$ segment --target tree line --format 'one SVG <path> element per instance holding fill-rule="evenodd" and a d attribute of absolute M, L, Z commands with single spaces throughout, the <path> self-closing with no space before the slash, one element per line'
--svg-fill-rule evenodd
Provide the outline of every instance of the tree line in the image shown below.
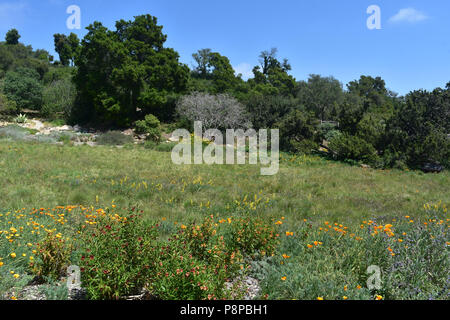
<path fill-rule="evenodd" d="M 192 55 L 195 65 L 191 68 L 179 61 L 179 54 L 173 49 L 165 46 L 167 37 L 155 16 L 141 15 L 129 21 L 116 21 L 115 30 L 110 30 L 97 21 L 87 27 L 87 33 L 81 41 L 75 34 L 54 34 L 55 50 L 59 56 L 57 62 L 46 50 L 35 50 L 19 42 L 19 32 L 13 28 L 6 34 L 5 41 L 0 43 L 0 113 L 8 117 L 27 109 L 39 111 L 46 118 L 60 118 L 69 123 L 83 124 L 105 128 L 136 126 L 145 133 L 145 119 L 151 119 L 151 123 L 162 121 L 176 126 L 189 128 L 195 120 L 207 120 L 223 130 L 231 123 L 236 127 L 279 128 L 282 150 L 294 153 L 317 153 L 325 150 L 330 157 L 340 160 L 362 162 L 376 167 L 419 168 L 428 162 L 449 165 L 450 152 L 448 135 L 450 131 L 450 81 L 446 86 L 432 91 L 417 90 L 401 97 L 388 89 L 383 78 L 363 75 L 345 86 L 335 78 L 312 74 L 306 81 L 299 81 L 291 75 L 291 66 L 288 59 L 280 59 L 276 48 L 261 52 L 258 65 L 253 68 L 253 78 L 246 80 L 236 73 L 227 57 L 208 48 L 201 49 Z"/>

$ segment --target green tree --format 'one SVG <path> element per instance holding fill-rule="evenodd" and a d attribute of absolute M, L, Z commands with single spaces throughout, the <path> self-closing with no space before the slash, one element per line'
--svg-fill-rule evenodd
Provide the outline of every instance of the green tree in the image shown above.
<path fill-rule="evenodd" d="M 412 168 L 419 168 L 427 162 L 439 162 L 446 165 L 450 165 L 450 140 L 447 136 L 450 119 L 450 102 L 449 89 L 447 86 L 447 90 L 437 89 L 432 92 L 421 90 L 412 92 L 406 96 L 406 101 L 396 113 L 394 117 L 389 121 L 387 126 L 385 160 L 388 166 L 396 166 L 399 162 L 403 163 Z"/>
<path fill-rule="evenodd" d="M 335 120 L 339 107 L 343 101 L 343 92 L 342 85 L 339 81 L 332 77 L 324 77 L 323 76 L 311 74 L 305 86 L 300 86 L 297 95 L 303 105 L 315 113 L 316 117 L 322 120 Z"/>
<path fill-rule="evenodd" d="M 180 63 L 178 54 L 174 49 L 164 47 L 167 36 L 162 33 L 162 26 L 157 25 L 157 19 L 149 15 L 136 16 L 133 21 L 120 20 L 116 24 L 116 31 L 110 31 L 99 22 L 95 22 L 87 28 L 88 32 L 81 43 L 80 52 L 76 57 L 77 72 L 74 78 L 79 94 L 78 100 L 80 108 L 76 112 L 82 117 L 81 121 L 98 120 L 108 121 L 112 124 L 124 126 L 132 123 L 141 114 L 154 114 L 160 118 L 166 117 L 168 109 L 163 107 L 173 103 L 171 96 L 186 90 L 189 73 L 188 67 Z"/>
<path fill-rule="evenodd" d="M 39 75 L 35 70 L 27 68 L 18 68 L 15 72 L 9 71 L 6 75 L 3 85 L 3 91 L 9 100 L 14 101 L 16 104 L 18 113 L 19 112 L 24 109 L 40 110 L 42 105 L 42 94 L 43 88 L 39 80 Z"/>
<path fill-rule="evenodd" d="M 318 135 L 316 134 L 318 122 L 315 118 L 313 113 L 300 109 L 293 109 L 285 116 L 281 120 L 274 125 L 280 129 L 280 146 L 282 150 L 293 152 L 311 153 L 319 148 L 318 140 Z"/>
<path fill-rule="evenodd" d="M 71 44 L 67 36 L 63 34 L 55 34 L 54 36 L 54 40 L 55 50 L 59 55 L 60 61 L 63 66 L 68 66 L 70 63 L 70 61 L 73 57 Z"/>
<path fill-rule="evenodd" d="M 17 29 L 10 29 L 6 34 L 6 35 L 5 39 L 7 44 L 12 45 L 17 45 L 19 42 L 20 37 L 19 33 Z"/>
<path fill-rule="evenodd" d="M 287 73 L 292 69 L 287 59 L 285 59 L 281 63 L 277 58 L 277 49 L 274 48 L 270 51 L 263 51 L 260 55 L 260 66 L 255 66 L 253 70 L 254 78 L 248 81 L 254 91 L 258 91 L 267 94 L 276 95 L 295 96 L 296 79 Z"/>

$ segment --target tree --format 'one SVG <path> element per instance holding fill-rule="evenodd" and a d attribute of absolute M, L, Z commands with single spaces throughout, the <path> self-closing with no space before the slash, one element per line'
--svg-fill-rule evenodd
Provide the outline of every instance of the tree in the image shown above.
<path fill-rule="evenodd" d="M 71 44 L 68 39 L 66 35 L 62 34 L 55 34 L 54 37 L 55 50 L 59 55 L 60 61 L 63 66 L 67 66 L 69 65 L 70 61 L 73 57 Z"/>
<path fill-rule="evenodd" d="M 186 90 L 189 73 L 188 67 L 180 63 L 178 53 L 173 49 L 164 47 L 167 36 L 162 33 L 162 26 L 157 25 L 157 19 L 149 15 L 136 16 L 133 21 L 117 21 L 115 31 L 110 31 L 99 22 L 95 22 L 87 28 L 88 32 L 81 43 L 80 51 L 75 60 L 77 67 L 77 72 L 74 78 L 79 94 L 78 100 L 79 104 L 78 115 L 85 118 L 79 121 L 98 120 L 106 121 L 111 124 L 123 126 L 129 125 L 140 115 L 153 114 L 159 118 L 167 117 L 167 110 L 163 107 L 173 103 L 172 95 L 181 93 Z"/>
<path fill-rule="evenodd" d="M 244 106 L 241 104 L 234 98 L 227 94 L 212 95 L 205 93 L 194 92 L 194 93 L 182 97 L 177 104 L 177 113 L 182 117 L 192 122 L 197 121 L 201 121 L 205 129 L 217 129 L 218 130 L 248 128 L 252 126 L 248 119 Z"/>
<path fill-rule="evenodd" d="M 6 35 L 5 39 L 7 44 L 12 45 L 17 45 L 19 42 L 20 37 L 19 33 L 17 29 L 10 29 L 6 34 Z"/>
<path fill-rule="evenodd" d="M 343 92 L 342 85 L 339 81 L 332 77 L 324 77 L 312 74 L 309 77 L 308 81 L 305 86 L 301 86 L 301 90 L 298 90 L 297 94 L 302 104 L 315 113 L 316 117 L 322 120 L 335 120 L 338 112 L 338 106 L 343 102 Z"/>
<path fill-rule="evenodd" d="M 234 90 L 240 81 L 240 79 L 236 77 L 235 72 L 228 58 L 216 52 L 212 52 L 211 49 L 202 49 L 192 55 L 198 66 L 194 66 L 193 77 L 204 81 L 195 82 L 194 91 L 204 91 L 215 94 L 220 93 L 230 92 Z"/>
<path fill-rule="evenodd" d="M 254 91 L 264 92 L 264 94 L 282 95 L 295 97 L 296 79 L 287 73 L 292 69 L 287 59 L 284 59 L 282 63 L 276 58 L 277 50 L 278 49 L 274 48 L 269 51 L 263 51 L 260 55 L 260 66 L 256 66 L 253 68 L 254 78 L 248 81 Z"/>
<path fill-rule="evenodd" d="M 314 114 L 301 109 L 293 109 L 274 126 L 280 129 L 280 147 L 286 151 L 295 152 L 310 153 L 318 149 L 319 145 L 317 140 L 318 136 L 316 133 L 316 128 L 319 122 L 314 118 Z"/>
<path fill-rule="evenodd" d="M 202 78 L 205 79 L 208 77 L 210 65 L 211 57 L 211 53 L 212 53 L 211 49 L 201 49 L 196 53 L 192 54 L 192 56 L 197 64 L 196 68 L 194 65 L 194 69 L 193 72 L 197 74 Z"/>
<path fill-rule="evenodd" d="M 75 62 L 75 59 L 79 51 L 80 41 L 78 37 L 75 33 L 70 33 L 69 38 L 68 36 L 67 41 L 70 47 L 70 59 L 72 63 L 73 66 Z"/>
<path fill-rule="evenodd" d="M 39 75 L 35 70 L 21 67 L 14 72 L 11 71 L 7 73 L 3 85 L 3 91 L 8 99 L 15 102 L 17 107 L 17 111 L 19 112 L 24 109 L 40 110 L 42 105 L 42 94 L 43 88 L 39 81 Z"/>
<path fill-rule="evenodd" d="M 437 89 L 432 92 L 421 90 L 412 92 L 406 96 L 406 101 L 387 124 L 385 159 L 388 165 L 393 166 L 400 162 L 402 162 L 412 168 L 419 168 L 427 162 L 440 162 L 446 165 L 450 165 L 450 140 L 447 136 L 448 132 L 448 124 L 450 121 L 450 97 L 447 90 Z"/>

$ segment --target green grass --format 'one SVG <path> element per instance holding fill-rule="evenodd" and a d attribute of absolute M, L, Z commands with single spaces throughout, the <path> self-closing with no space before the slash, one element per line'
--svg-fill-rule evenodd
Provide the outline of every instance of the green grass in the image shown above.
<path fill-rule="evenodd" d="M 109 147 L 77 147 L 30 143 L 0 141 L 0 193 L 0 207 L 2 211 L 22 208 L 45 207 L 54 207 L 58 205 L 110 205 L 112 201 L 123 207 L 139 206 L 151 217 L 183 220 L 213 211 L 220 214 L 227 214 L 237 205 L 235 201 L 240 201 L 242 206 L 248 205 L 256 196 L 263 199 L 254 211 L 260 215 L 275 216 L 284 215 L 300 220 L 304 218 L 317 218 L 350 223 L 376 217 L 388 218 L 408 214 L 413 214 L 426 203 L 441 201 L 448 204 L 450 200 L 448 189 L 450 178 L 448 171 L 438 175 L 393 170 L 385 171 L 366 169 L 313 157 L 283 158 L 279 173 L 274 176 L 261 176 L 259 166 L 246 165 L 224 166 L 195 165 L 179 166 L 172 164 L 169 152 L 159 152 L 139 147 L 120 149 Z M 242 201 L 246 195 L 248 199 L 246 205 Z"/>
<path fill-rule="evenodd" d="M 328 299 L 373 299 L 379 294 L 386 299 L 448 299 L 448 235 L 449 173 L 435 174 L 396 170 L 384 171 L 360 168 L 343 163 L 328 161 L 319 157 L 282 155 L 280 170 L 276 176 L 261 176 L 259 165 L 213 166 L 203 165 L 179 166 L 172 164 L 170 152 L 158 151 L 141 146 L 128 145 L 121 149 L 106 146 L 90 147 L 0 140 L 0 233 L 4 241 L 0 242 L 0 297 L 16 294 L 33 279 L 29 264 L 32 257 L 38 260 L 36 248 L 48 231 L 53 229 L 68 241 L 77 244 L 69 262 L 80 266 L 80 237 L 77 231 L 85 222 L 84 215 L 95 213 L 97 208 L 110 208 L 120 214 L 130 212 L 130 208 L 138 207 L 149 222 L 159 221 L 158 239 L 163 247 L 166 239 L 193 222 L 197 225 L 214 214 L 215 226 L 231 224 L 237 235 L 226 236 L 227 248 L 236 241 L 245 241 L 241 252 L 252 251 L 252 241 L 260 237 L 263 244 L 268 239 L 255 228 L 236 225 L 241 214 L 253 222 L 261 218 L 277 231 L 280 241 L 273 256 L 267 257 L 265 253 L 252 261 L 251 274 L 261 280 L 261 298 L 278 299 L 314 299 L 319 296 Z M 374 291 L 364 287 L 368 277 L 366 270 L 369 265 L 379 265 L 383 270 L 384 288 Z M 50 279 L 43 289 L 48 298 L 63 299 L 67 293 Z M 389 236 L 381 229 L 378 235 L 373 234 L 376 226 L 393 223 L 394 234 Z M 169 269 L 174 272 L 181 267 L 174 259 Z M 163 276 L 156 284 L 166 287 Z M 185 257 L 197 247 L 190 245 Z M 78 207 L 71 213 L 68 204 Z M 179 288 L 179 282 L 172 282 L 175 288 Z M 63 216 L 66 223 L 58 222 Z"/>

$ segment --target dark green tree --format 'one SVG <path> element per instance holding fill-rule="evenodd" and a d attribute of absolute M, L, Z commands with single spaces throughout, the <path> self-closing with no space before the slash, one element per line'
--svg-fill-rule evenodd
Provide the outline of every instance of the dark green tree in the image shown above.
<path fill-rule="evenodd" d="M 6 75 L 3 85 L 3 91 L 8 99 L 15 102 L 18 112 L 24 109 L 40 110 L 42 105 L 42 96 L 43 88 L 39 80 L 39 74 L 33 69 L 19 67 L 15 72 L 9 71 Z"/>
<path fill-rule="evenodd" d="M 63 34 L 55 34 L 54 36 L 54 40 L 55 50 L 59 55 L 60 61 L 63 66 L 69 66 L 71 58 L 72 59 L 73 58 L 72 49 L 71 45 L 67 36 Z"/>
<path fill-rule="evenodd" d="M 157 19 L 149 15 L 136 16 L 133 21 L 127 21 L 121 20 L 116 23 L 116 31 L 110 31 L 99 22 L 95 22 L 87 28 L 88 33 L 82 41 L 80 51 L 76 59 L 77 73 L 74 79 L 79 92 L 78 104 L 81 108 L 77 113 L 86 121 L 101 120 L 117 125 L 128 125 L 141 115 L 153 114 L 162 120 L 173 112 L 173 108 L 167 108 L 168 104 L 173 104 L 172 96 L 186 90 L 189 73 L 188 67 L 180 63 L 178 54 L 174 49 L 164 47 L 167 36 L 162 33 L 162 26 L 157 25 Z"/>
<path fill-rule="evenodd" d="M 17 29 L 10 29 L 6 34 L 6 35 L 5 39 L 7 44 L 12 45 L 17 45 L 19 42 L 20 37 L 19 33 Z"/>

